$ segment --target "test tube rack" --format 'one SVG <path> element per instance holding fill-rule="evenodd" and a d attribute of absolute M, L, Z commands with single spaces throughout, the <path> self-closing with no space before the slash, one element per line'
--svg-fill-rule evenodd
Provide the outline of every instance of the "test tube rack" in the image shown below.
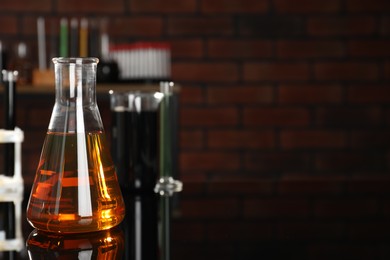
<path fill-rule="evenodd" d="M 0 251 L 21 251 L 24 246 L 24 241 L 22 231 L 22 207 L 24 184 L 22 176 L 21 157 L 21 144 L 24 139 L 24 134 L 22 130 L 16 127 L 14 130 L 10 130 L 0 129 L 0 143 L 14 143 L 14 171 L 13 176 L 8 176 L 4 174 L 0 174 L 0 202 L 13 202 L 15 210 L 15 238 L 6 239 L 6 233 L 4 230 L 0 230 Z"/>

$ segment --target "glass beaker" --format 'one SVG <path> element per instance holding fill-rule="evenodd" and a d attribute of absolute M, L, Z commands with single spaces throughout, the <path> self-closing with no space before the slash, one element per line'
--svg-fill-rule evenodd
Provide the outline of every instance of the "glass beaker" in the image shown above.
<path fill-rule="evenodd" d="M 124 253 L 125 259 L 159 259 L 158 236 L 158 195 L 153 191 L 159 175 L 158 165 L 159 157 L 159 105 L 163 97 L 162 92 L 146 91 L 110 91 L 110 95 L 112 118 L 112 151 L 113 159 L 117 168 L 118 178 L 126 204 L 127 213 L 125 219 L 122 224 L 122 228 L 127 239 Z"/>
<path fill-rule="evenodd" d="M 159 104 L 163 97 L 163 94 L 159 92 L 120 92 L 110 91 L 110 96 L 112 116 L 112 152 L 117 171 L 119 182 L 124 193 L 136 191 L 141 192 L 151 193 L 155 187 L 158 175 L 158 156 L 159 116 L 158 112 Z"/>
<path fill-rule="evenodd" d="M 45 231 L 67 233 L 76 233 L 96 231 L 108 229 L 119 224 L 123 220 L 125 213 L 125 206 L 108 146 L 107 147 L 103 126 L 96 101 L 96 70 L 98 59 L 94 58 L 54 58 L 56 94 L 54 106 L 33 185 L 27 209 L 27 219 L 33 227 Z"/>

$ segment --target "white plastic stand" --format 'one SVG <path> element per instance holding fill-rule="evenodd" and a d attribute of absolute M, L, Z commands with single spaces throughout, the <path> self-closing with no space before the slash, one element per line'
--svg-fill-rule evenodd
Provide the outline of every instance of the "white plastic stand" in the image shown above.
<path fill-rule="evenodd" d="M 0 230 L 0 251 L 20 251 L 24 248 L 24 243 L 22 231 L 22 205 L 24 186 L 21 170 L 21 144 L 24 139 L 24 134 L 22 130 L 16 127 L 14 130 L 8 130 L 0 129 L 0 143 L 15 143 L 14 156 L 14 176 L 7 176 L 3 174 L 0 174 L 0 202 L 13 202 L 15 210 L 15 238 L 11 239 L 6 239 L 6 234 L 4 230 Z"/>

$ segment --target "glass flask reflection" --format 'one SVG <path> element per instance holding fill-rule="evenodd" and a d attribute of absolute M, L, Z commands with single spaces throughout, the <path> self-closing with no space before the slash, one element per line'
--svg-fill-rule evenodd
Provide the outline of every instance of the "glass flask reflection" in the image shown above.
<path fill-rule="evenodd" d="M 125 208 L 116 173 L 106 141 L 103 126 L 96 101 L 96 69 L 98 60 L 94 58 L 53 58 L 55 69 L 56 92 L 55 103 L 45 140 L 27 208 L 27 219 L 32 226 L 38 229 L 51 232 L 74 233 L 98 231 L 108 229 L 119 224 L 124 217 Z"/>
<path fill-rule="evenodd" d="M 81 260 L 104 259 L 110 260 L 123 259 L 124 239 L 123 234 L 119 228 L 113 228 L 115 229 L 88 233 L 71 234 L 49 233 L 43 231 L 35 230 L 31 232 L 26 242 L 29 258 L 30 260 L 53 259 L 77 259 Z"/>

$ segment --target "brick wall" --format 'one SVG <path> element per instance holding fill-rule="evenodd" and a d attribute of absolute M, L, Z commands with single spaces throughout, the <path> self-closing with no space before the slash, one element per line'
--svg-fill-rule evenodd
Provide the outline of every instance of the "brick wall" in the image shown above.
<path fill-rule="evenodd" d="M 0 39 L 9 45 L 20 40 L 26 41 L 35 49 L 35 18 L 42 14 L 55 23 L 62 16 L 70 17 L 74 16 L 109 17 L 111 39 L 117 42 L 145 40 L 156 41 L 163 40 L 171 43 L 173 60 L 173 79 L 182 86 L 180 101 L 180 175 L 185 184 L 173 237 L 179 245 L 174 254 L 195 259 L 248 259 L 252 256 L 294 255 L 319 259 L 339 256 L 367 259 L 367 255 L 380 257 L 389 254 L 382 241 L 389 241 L 390 195 L 389 191 L 390 95 L 390 0 L 330 0 L 326 1 L 292 0 L 122 0 L 102 1 L 47 0 L 41 1 L 2 0 L 0 4 Z M 26 178 L 32 178 L 50 113 L 46 110 L 53 105 L 41 97 L 26 97 L 18 114 L 20 124 L 26 131 L 24 166 Z M 108 106 L 102 101 L 101 109 L 107 129 L 109 119 Z"/>

